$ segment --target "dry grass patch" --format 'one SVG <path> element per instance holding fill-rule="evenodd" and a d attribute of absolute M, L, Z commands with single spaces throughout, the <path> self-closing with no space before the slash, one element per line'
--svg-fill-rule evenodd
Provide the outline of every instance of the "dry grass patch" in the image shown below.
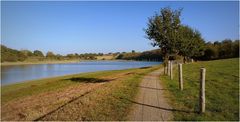
<path fill-rule="evenodd" d="M 28 82 L 16 85 L 2 87 L 2 98 L 4 102 L 2 105 L 2 120 L 124 120 L 127 113 L 129 106 L 132 104 L 124 100 L 120 99 L 126 97 L 131 100 L 137 92 L 137 86 L 141 79 L 144 74 L 149 72 L 158 68 L 159 67 L 150 67 L 152 68 L 140 69 L 134 69 L 98 72 L 94 73 L 89 73 L 74 75 L 46 79 L 30 82 Z M 12 90 L 13 87 L 16 90 Z"/>

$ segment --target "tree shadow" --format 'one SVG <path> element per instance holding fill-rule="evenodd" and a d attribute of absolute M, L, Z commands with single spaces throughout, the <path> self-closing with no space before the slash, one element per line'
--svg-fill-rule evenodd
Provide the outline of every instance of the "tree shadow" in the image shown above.
<path fill-rule="evenodd" d="M 183 77 L 184 79 L 190 82 L 192 82 L 197 81 L 188 77 Z"/>
<path fill-rule="evenodd" d="M 125 74 L 123 75 L 128 75 L 135 74 L 137 73 L 131 72 Z"/>
<path fill-rule="evenodd" d="M 69 104 L 72 103 L 77 100 L 81 97 L 83 97 L 88 94 L 92 92 L 93 90 L 89 91 L 88 91 L 84 93 L 79 96 L 68 101 L 62 105 L 51 111 L 33 120 L 34 121 L 40 121 L 46 117 L 47 116 L 54 113 L 55 112 L 56 112 L 61 109 L 62 109 Z"/>
<path fill-rule="evenodd" d="M 158 106 L 155 106 L 151 105 L 138 102 L 127 99 L 124 100 L 126 100 L 135 104 L 136 104 L 149 107 L 155 108 L 168 111 L 177 112 L 189 113 L 193 113 L 198 114 L 199 112 L 198 111 L 194 111 L 182 110 L 171 108 L 166 108 Z"/>
<path fill-rule="evenodd" d="M 79 77 L 71 77 L 73 78 L 63 79 L 65 80 L 69 80 L 74 82 L 89 83 L 95 83 L 108 82 L 113 80 L 115 79 L 105 79 L 93 78 Z"/>
<path fill-rule="evenodd" d="M 147 69 L 152 67 L 149 66 L 147 67 L 142 67 L 138 69 Z"/>
<path fill-rule="evenodd" d="M 167 89 L 161 89 L 149 87 L 142 86 L 138 86 L 138 87 L 143 88 L 155 90 L 169 90 Z"/>
<path fill-rule="evenodd" d="M 233 76 L 231 77 L 239 78 L 239 76 L 234 75 L 221 72 L 215 72 L 218 73 L 220 75 Z"/>
<path fill-rule="evenodd" d="M 183 110 L 171 108 L 166 108 L 158 106 L 155 106 L 147 104 L 134 101 L 126 98 L 118 97 L 119 98 L 115 97 L 114 98 L 118 99 L 122 99 L 123 101 L 127 101 L 132 103 L 144 106 L 155 108 L 168 111 L 175 112 L 179 112 L 188 113 L 191 114 L 189 113 L 198 114 L 200 113 L 197 111 L 193 111 Z"/>

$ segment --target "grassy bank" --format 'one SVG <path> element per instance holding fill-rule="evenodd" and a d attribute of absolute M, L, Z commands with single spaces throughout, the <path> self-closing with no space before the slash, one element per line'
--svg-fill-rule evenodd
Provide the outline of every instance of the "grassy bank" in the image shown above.
<path fill-rule="evenodd" d="M 161 77 L 162 82 L 168 90 L 167 96 L 170 97 L 170 101 L 169 101 L 172 105 L 174 109 L 178 110 L 180 111 L 174 111 L 174 119 L 177 120 L 239 120 L 239 58 L 235 59 L 230 59 L 210 61 L 203 62 L 199 62 L 188 64 L 184 64 L 183 67 L 184 91 L 180 91 L 178 88 L 178 78 L 177 67 L 174 68 L 174 80 L 170 80 L 169 77 L 165 76 Z M 199 88 L 200 68 L 205 66 L 206 70 L 206 112 L 203 114 L 198 114 L 199 106 L 198 99 L 199 101 Z"/>
<path fill-rule="evenodd" d="M 2 120 L 73 120 L 125 120 L 127 115 L 129 111 L 129 107 L 132 103 L 125 99 L 134 99 L 138 89 L 138 85 L 142 78 L 146 73 L 150 72 L 159 68 L 159 65 L 154 67 L 122 70 L 106 71 L 80 74 L 51 78 L 42 79 L 38 80 L 15 84 L 4 86 L 1 87 L 2 113 Z"/>

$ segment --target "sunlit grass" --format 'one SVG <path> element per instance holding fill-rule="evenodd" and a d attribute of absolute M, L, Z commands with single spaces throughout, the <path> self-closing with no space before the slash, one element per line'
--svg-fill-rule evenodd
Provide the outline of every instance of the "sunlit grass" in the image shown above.
<path fill-rule="evenodd" d="M 173 108 L 189 112 L 190 113 L 182 112 L 174 112 L 174 119 L 177 120 L 239 120 L 239 58 L 235 59 L 230 59 L 210 61 L 193 63 L 189 64 L 184 64 L 183 67 L 184 91 L 180 91 L 178 87 L 178 76 L 177 67 L 174 68 L 174 80 L 170 80 L 168 76 L 160 77 L 167 89 L 169 89 L 168 95 L 170 98 L 170 102 L 173 106 Z M 206 70 L 206 112 L 203 114 L 198 114 L 199 108 L 199 90 L 200 68 L 205 66 Z"/>
<path fill-rule="evenodd" d="M 94 90 L 86 96 L 76 100 L 72 103 L 63 108 L 68 113 L 62 113 L 65 115 L 60 117 L 62 119 L 54 118 L 57 120 L 64 120 L 68 118 L 72 118 L 69 120 L 127 120 L 127 115 L 129 114 L 132 103 L 129 100 L 133 100 L 138 92 L 138 85 L 144 75 L 150 72 L 159 68 L 161 66 L 153 66 L 155 67 L 143 68 L 138 68 L 122 70 L 106 71 L 95 72 L 70 75 L 52 78 L 48 78 L 9 85 L 1 87 L 2 93 L 1 95 L 2 105 L 23 99 L 27 97 L 36 96 L 42 93 L 58 92 L 55 90 L 62 90 L 70 88 L 72 86 L 84 84 L 87 86 L 88 82 L 83 80 L 94 79 L 114 79 L 110 82 L 106 82 L 100 87 Z M 52 118 L 56 113 L 53 115 L 50 114 L 42 120 L 52 120 Z M 74 77 L 77 81 L 72 80 Z M 31 104 L 30 100 L 27 104 Z M 52 106 L 51 104 L 46 106 Z M 65 104 L 64 102 L 60 104 Z M 81 109 L 81 114 L 79 112 Z M 79 116 L 82 118 L 77 118 Z M 70 106 L 74 106 L 73 108 Z"/>

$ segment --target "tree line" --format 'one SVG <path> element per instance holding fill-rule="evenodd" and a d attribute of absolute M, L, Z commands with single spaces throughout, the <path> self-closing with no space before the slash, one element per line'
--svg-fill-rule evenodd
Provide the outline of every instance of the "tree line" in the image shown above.
<path fill-rule="evenodd" d="M 34 50 L 33 52 L 29 50 L 18 50 L 9 48 L 3 45 L 1 45 L 1 62 L 5 62 L 30 61 L 35 61 L 54 60 L 94 60 L 98 59 L 95 57 L 99 56 L 108 55 L 112 55 L 118 59 L 124 60 L 128 60 L 151 61 L 162 61 L 162 54 L 161 54 L 159 49 L 155 50 L 148 51 L 142 52 L 135 52 L 133 49 L 132 52 L 126 52 L 106 53 L 108 54 L 100 53 L 87 53 L 81 54 L 75 53 L 64 55 L 56 54 L 52 53 L 54 52 L 48 51 L 45 56 L 44 53 L 42 51 L 38 50 Z"/>
<path fill-rule="evenodd" d="M 131 60 L 146 61 L 162 61 L 162 57 L 161 50 L 157 49 L 155 50 L 140 52 L 135 52 L 134 50 L 131 52 L 125 53 L 127 52 L 121 53 L 116 57 L 116 59 L 127 60 Z"/>
<path fill-rule="evenodd" d="M 161 9 L 159 13 L 157 13 L 153 16 L 148 19 L 147 27 L 145 30 L 146 36 L 150 41 L 151 39 L 153 47 L 158 46 L 161 51 L 165 65 L 168 60 L 174 60 L 179 56 L 183 57 L 184 62 L 190 59 L 203 60 L 209 60 L 223 58 L 239 57 L 239 40 L 234 41 L 228 40 L 224 40 L 221 42 L 216 42 L 212 43 L 210 42 L 206 43 L 202 37 L 200 32 L 196 29 L 194 29 L 187 25 L 182 24 L 180 18 L 182 9 L 174 10 L 168 7 Z"/>
<path fill-rule="evenodd" d="M 234 58 L 239 57 L 239 40 L 224 39 L 226 40 L 211 42 L 207 42 L 202 45 L 203 47 L 202 55 L 193 55 L 189 57 L 185 57 L 185 61 L 190 61 L 190 59 L 201 60 L 212 60 L 230 58 Z M 155 50 L 140 52 L 136 52 L 134 51 L 126 53 L 127 52 L 119 53 L 119 54 L 116 58 L 116 59 L 129 60 L 149 61 L 163 61 L 164 55 L 164 53 L 160 50 L 162 49 L 155 49 Z M 176 60 L 180 60 L 184 58 L 180 55 L 173 55 L 172 54 L 171 59 Z"/>
<path fill-rule="evenodd" d="M 46 53 L 46 55 L 43 54 L 40 50 L 36 50 L 32 52 L 28 50 L 17 50 L 9 48 L 3 45 L 1 45 L 1 62 L 7 62 L 26 61 L 24 60 L 33 61 L 54 60 L 70 60 L 74 59 L 85 60 L 93 60 L 97 59 L 96 56 L 111 55 L 117 56 L 116 57 L 116 59 L 124 60 L 128 60 L 149 61 L 163 61 L 164 59 L 164 54 L 161 49 L 157 49 L 149 51 L 139 52 L 135 52 L 133 49 L 132 52 L 120 52 L 104 54 L 102 53 L 91 53 L 77 54 L 79 53 L 68 54 L 64 56 L 59 54 L 54 54 L 54 53 L 50 51 Z M 202 55 L 194 55 L 191 57 L 185 57 L 186 62 L 190 58 L 192 58 L 196 60 L 211 60 L 229 58 L 239 57 L 239 40 L 235 40 L 225 39 L 226 40 L 212 42 L 208 42 L 203 44 L 204 49 L 203 50 Z M 175 55 L 170 58 L 174 59 L 181 59 L 181 56 L 177 55 Z"/>
<path fill-rule="evenodd" d="M 74 59 L 81 60 L 79 59 L 86 60 L 95 60 L 96 58 L 96 56 L 101 56 L 105 54 L 101 53 L 89 53 L 79 54 L 77 53 L 64 55 L 56 54 L 52 53 L 54 52 L 48 51 L 45 56 L 42 51 L 38 50 L 33 51 L 33 52 L 29 50 L 18 50 L 9 48 L 3 45 L 1 45 L 1 62 L 9 62 L 26 61 L 36 61 L 53 60 L 69 60 Z"/>
<path fill-rule="evenodd" d="M 232 58 L 239 57 L 239 40 L 235 40 L 235 41 L 228 39 L 226 39 L 222 41 L 208 42 L 205 44 L 205 48 L 204 53 L 203 55 L 198 57 L 193 57 L 199 60 L 212 60 L 219 59 Z"/>

